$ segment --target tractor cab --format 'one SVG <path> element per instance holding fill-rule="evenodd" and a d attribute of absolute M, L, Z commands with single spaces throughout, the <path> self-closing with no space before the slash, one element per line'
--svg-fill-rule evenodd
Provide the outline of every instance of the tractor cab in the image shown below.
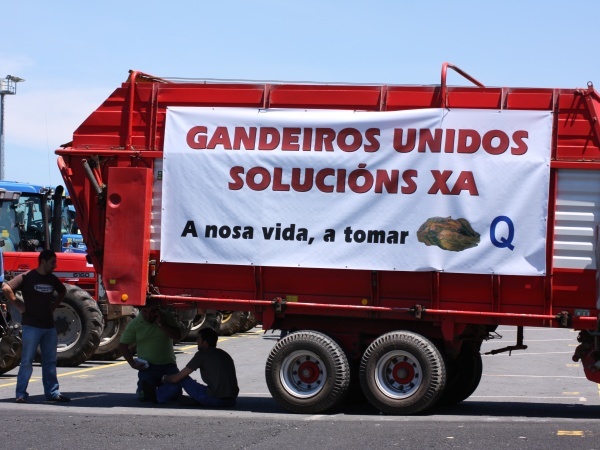
<path fill-rule="evenodd" d="M 62 196 L 63 188 L 60 186 L 55 189 L 23 183 L 0 181 L 0 188 L 6 191 L 20 194 L 0 203 L 0 239 L 4 240 L 5 251 L 28 252 L 38 252 L 44 249 L 51 249 L 59 253 L 65 248 L 77 248 L 82 247 L 85 253 L 85 246 L 80 235 L 73 233 L 74 225 L 74 208 L 72 213 L 64 212 L 63 200 Z"/>

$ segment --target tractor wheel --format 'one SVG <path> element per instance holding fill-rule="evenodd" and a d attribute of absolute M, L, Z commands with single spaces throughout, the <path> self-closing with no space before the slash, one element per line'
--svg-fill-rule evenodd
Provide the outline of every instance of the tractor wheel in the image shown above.
<path fill-rule="evenodd" d="M 369 346 L 362 357 L 359 372 L 361 386 L 365 395 L 371 404 L 385 413 L 394 414 L 413 414 L 421 412 L 435 405 L 443 393 L 446 382 L 446 368 L 442 356 L 434 344 L 422 336 L 415 333 L 395 331 L 382 335 Z"/>
<path fill-rule="evenodd" d="M 183 337 L 180 339 L 174 339 L 173 342 L 174 344 L 178 344 L 181 342 L 186 342 L 188 338 L 189 332 L 190 332 L 193 325 L 193 321 L 191 320 L 186 320 L 184 321 L 178 321 L 178 326 L 180 330 L 180 335 Z"/>
<path fill-rule="evenodd" d="M 21 337 L 17 334 L 10 334 L 12 335 L 7 335 L 0 338 L 0 374 L 3 374 L 15 368 L 20 364 L 22 346 Z"/>
<path fill-rule="evenodd" d="M 20 364 L 22 348 L 22 333 L 20 325 L 21 315 L 17 308 L 12 303 L 8 303 L 5 311 L 0 310 L 0 322 L 2 326 L 0 329 L 0 374 L 3 374 L 15 368 Z M 17 291 L 17 298 L 22 301 L 20 291 Z"/>
<path fill-rule="evenodd" d="M 102 322 L 102 315 L 95 300 L 91 297 L 89 293 L 76 286 L 65 284 L 67 290 L 66 295 L 62 302 L 54 312 L 54 318 L 58 336 L 57 359 L 57 365 L 63 367 L 76 367 L 92 357 L 99 345 L 103 329 Z"/>
<path fill-rule="evenodd" d="M 113 361 L 122 356 L 119 346 L 121 337 L 128 324 L 133 318 L 129 316 L 124 316 L 106 322 L 102 333 L 100 337 L 100 343 L 93 355 L 93 359 L 105 361 Z"/>
<path fill-rule="evenodd" d="M 258 322 L 256 318 L 252 312 L 249 311 L 245 312 L 246 318 L 246 320 L 244 326 L 240 328 L 240 332 L 246 332 L 252 329 L 256 326 Z"/>
<path fill-rule="evenodd" d="M 194 342 L 197 338 L 200 330 L 204 328 L 211 328 L 218 332 L 221 322 L 221 312 L 209 312 L 196 315 L 194 319 L 190 330 L 185 340 L 189 342 Z"/>
<path fill-rule="evenodd" d="M 465 346 L 460 352 L 457 359 L 447 362 L 448 372 L 448 377 L 446 387 L 439 403 L 443 405 L 451 405 L 459 403 L 466 399 L 475 392 L 481 380 L 482 374 L 482 361 L 481 354 L 474 348 L 470 346 Z"/>
<path fill-rule="evenodd" d="M 320 413 L 336 406 L 345 398 L 349 387 L 350 379 L 349 363 L 345 354 L 339 345 L 332 339 L 326 335 L 315 331 L 298 331 L 290 334 L 278 341 L 271 351 L 266 364 L 265 372 L 267 385 L 272 396 L 281 406 L 292 412 L 306 414 Z"/>
<path fill-rule="evenodd" d="M 223 313 L 221 322 L 218 330 L 217 331 L 219 335 L 224 336 L 230 336 L 240 331 L 246 320 L 245 313 L 242 311 L 227 311 Z"/>

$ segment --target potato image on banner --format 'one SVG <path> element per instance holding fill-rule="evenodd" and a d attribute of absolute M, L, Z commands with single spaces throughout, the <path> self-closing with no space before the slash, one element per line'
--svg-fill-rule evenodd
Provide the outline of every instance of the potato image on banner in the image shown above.
<path fill-rule="evenodd" d="M 428 246 L 434 245 L 444 250 L 459 252 L 471 248 L 476 247 L 480 241 L 480 234 L 475 231 L 467 220 L 463 218 L 455 219 L 448 217 L 444 218 L 440 217 L 432 217 L 422 224 L 417 232 L 417 240 Z"/>

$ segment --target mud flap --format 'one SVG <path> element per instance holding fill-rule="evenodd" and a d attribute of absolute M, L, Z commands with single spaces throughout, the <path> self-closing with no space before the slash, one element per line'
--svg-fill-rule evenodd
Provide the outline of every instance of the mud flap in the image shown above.
<path fill-rule="evenodd" d="M 148 168 L 125 168 L 113 167 L 108 169 L 103 280 L 110 304 L 133 305 L 145 305 L 148 279 L 148 269 L 152 192 L 152 171 Z"/>

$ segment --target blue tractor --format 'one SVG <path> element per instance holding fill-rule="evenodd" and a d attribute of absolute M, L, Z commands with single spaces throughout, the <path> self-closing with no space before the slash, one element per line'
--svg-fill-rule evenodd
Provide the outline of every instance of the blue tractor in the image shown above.
<path fill-rule="evenodd" d="M 119 324 L 124 326 L 128 317 L 114 313 L 109 327 L 104 325 L 105 320 L 99 304 L 100 281 L 93 267 L 86 259 L 86 247 L 75 221 L 75 211 L 62 186 L 52 188 L 11 181 L 0 181 L 0 194 L 12 192 L 19 196 L 0 202 L 0 243 L 3 253 L 4 276 L 9 280 L 18 274 L 36 268 L 39 252 L 44 249 L 50 249 L 57 253 L 57 266 L 55 273 L 67 287 L 67 294 L 61 305 L 54 311 L 55 325 L 58 333 L 57 362 L 58 366 L 77 366 L 101 351 L 111 357 L 117 356 Z M 8 336 L 10 330 L 19 328 L 20 314 L 11 305 L 5 304 L 4 334 Z M 0 342 L 0 360 L 9 362 L 0 364 L 0 371 L 14 364 L 12 351 L 4 347 L 16 345 L 16 338 L 4 343 Z"/>

